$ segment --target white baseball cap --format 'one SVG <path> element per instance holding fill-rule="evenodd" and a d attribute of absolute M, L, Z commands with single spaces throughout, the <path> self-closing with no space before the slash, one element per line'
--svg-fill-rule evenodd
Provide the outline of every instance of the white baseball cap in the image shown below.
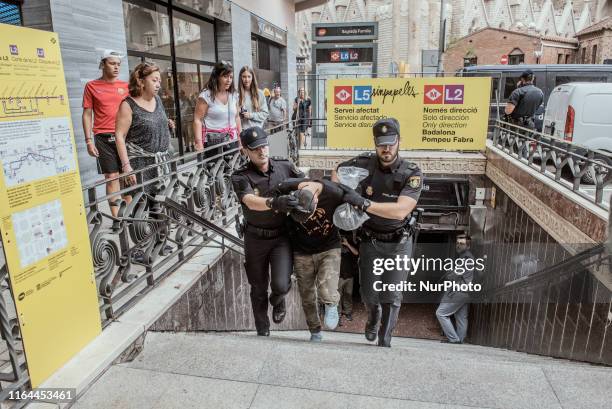
<path fill-rule="evenodd" d="M 101 55 L 101 60 L 103 60 L 110 57 L 113 57 L 121 59 L 123 58 L 123 55 L 119 52 L 114 50 L 108 49 L 103 49 Z"/>

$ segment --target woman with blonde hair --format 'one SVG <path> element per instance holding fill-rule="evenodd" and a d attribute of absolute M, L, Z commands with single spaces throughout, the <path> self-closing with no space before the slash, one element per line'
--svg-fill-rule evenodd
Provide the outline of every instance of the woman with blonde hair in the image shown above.
<path fill-rule="evenodd" d="M 264 93 L 258 89 L 257 79 L 252 68 L 248 66 L 241 67 L 239 75 L 239 101 L 242 129 L 246 129 L 254 126 L 258 126 L 264 129 L 264 124 L 268 117 L 269 113 L 268 107 Z"/>

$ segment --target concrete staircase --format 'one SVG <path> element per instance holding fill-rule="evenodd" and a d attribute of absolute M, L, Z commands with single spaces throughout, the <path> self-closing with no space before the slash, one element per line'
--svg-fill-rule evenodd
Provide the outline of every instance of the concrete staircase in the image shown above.
<path fill-rule="evenodd" d="M 273 332 L 270 338 L 257 337 L 252 333 L 147 333 L 143 350 L 133 361 L 114 365 L 78 400 L 74 407 L 81 409 L 122 408 L 254 408 L 270 409 L 317 408 L 385 408 L 410 409 L 487 408 L 572 408 L 612 408 L 612 368 L 602 367 L 492 348 L 470 345 L 449 345 L 433 341 L 394 337 L 392 349 L 378 348 L 368 343 L 362 335 L 330 332 L 324 332 L 324 343 L 309 344 L 307 331 Z"/>

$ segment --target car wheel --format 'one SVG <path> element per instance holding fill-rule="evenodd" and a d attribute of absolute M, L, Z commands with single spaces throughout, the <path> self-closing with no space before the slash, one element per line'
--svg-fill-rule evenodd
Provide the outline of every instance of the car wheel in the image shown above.
<path fill-rule="evenodd" d="M 603 164 L 605 165 L 612 166 L 612 157 L 601 155 L 595 155 L 594 160 L 597 163 Z M 594 173 L 589 168 L 582 178 L 582 182 L 588 184 L 595 184 L 595 177 Z M 612 175 L 610 173 L 605 176 L 604 181 L 608 180 Z"/>

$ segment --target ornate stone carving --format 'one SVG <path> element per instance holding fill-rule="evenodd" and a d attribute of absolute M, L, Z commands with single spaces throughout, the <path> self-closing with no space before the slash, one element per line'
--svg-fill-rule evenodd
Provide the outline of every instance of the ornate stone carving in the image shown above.
<path fill-rule="evenodd" d="M 428 174 L 460 174 L 464 175 L 469 174 L 481 175 L 485 174 L 486 162 L 486 157 L 474 158 L 472 154 L 470 158 L 466 158 L 459 154 L 455 157 L 436 157 L 422 158 L 412 157 L 408 154 L 402 154 L 403 157 L 419 165 L 423 173 Z M 341 162 L 348 160 L 355 156 L 353 153 L 344 155 L 336 153 L 328 155 L 310 155 L 303 151 L 300 154 L 300 166 L 307 167 L 313 169 L 333 170 Z"/>
<path fill-rule="evenodd" d="M 494 183 L 498 186 L 533 219 L 539 225 L 557 241 L 571 253 L 575 253 L 575 249 L 571 246 L 574 244 L 587 243 L 597 243 L 592 238 L 569 222 L 563 218 L 552 209 L 532 194 L 525 188 L 510 178 L 500 169 L 489 163 L 486 169 L 486 176 Z"/>

